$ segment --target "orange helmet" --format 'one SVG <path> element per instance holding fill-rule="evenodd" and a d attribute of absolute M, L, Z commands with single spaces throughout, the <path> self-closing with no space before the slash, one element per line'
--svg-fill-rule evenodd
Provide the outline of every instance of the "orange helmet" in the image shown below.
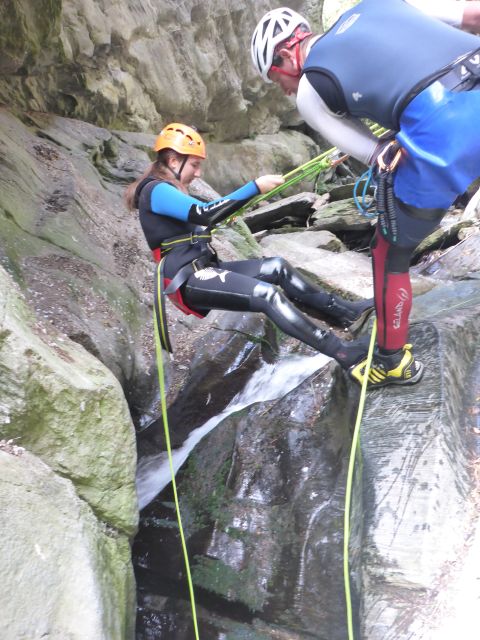
<path fill-rule="evenodd" d="M 204 159 L 206 158 L 206 153 L 205 144 L 202 138 L 196 130 L 184 124 L 178 123 L 171 123 L 164 127 L 156 139 L 154 146 L 154 150 L 158 152 L 164 149 L 172 149 L 181 154 L 197 156 Z"/>

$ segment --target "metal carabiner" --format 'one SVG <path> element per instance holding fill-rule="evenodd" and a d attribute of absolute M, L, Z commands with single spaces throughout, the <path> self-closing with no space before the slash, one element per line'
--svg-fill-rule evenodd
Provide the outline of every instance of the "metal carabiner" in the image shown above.
<path fill-rule="evenodd" d="M 380 169 L 380 171 L 390 172 L 394 171 L 398 164 L 402 155 L 402 150 L 399 144 L 396 140 L 392 140 L 382 151 L 377 158 L 377 162 Z M 386 155 L 394 153 L 393 158 L 387 163 L 385 160 Z"/>

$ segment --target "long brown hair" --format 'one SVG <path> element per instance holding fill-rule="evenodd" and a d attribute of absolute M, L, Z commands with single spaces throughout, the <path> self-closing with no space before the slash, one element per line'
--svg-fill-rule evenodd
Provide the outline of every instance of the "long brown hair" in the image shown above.
<path fill-rule="evenodd" d="M 182 159 L 184 156 L 171 149 L 164 149 L 157 153 L 157 158 L 146 170 L 141 176 L 127 187 L 124 194 L 124 199 L 127 206 L 130 211 L 134 211 L 137 207 L 135 205 L 135 195 L 137 187 L 141 181 L 149 177 L 161 180 L 165 180 L 183 192 L 187 194 L 187 189 L 174 175 L 168 167 L 168 162 L 171 158 Z"/>

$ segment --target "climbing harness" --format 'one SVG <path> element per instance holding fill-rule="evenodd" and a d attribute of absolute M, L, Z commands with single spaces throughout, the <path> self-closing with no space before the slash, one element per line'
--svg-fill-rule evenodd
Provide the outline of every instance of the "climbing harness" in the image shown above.
<path fill-rule="evenodd" d="M 344 516 L 344 542 L 343 553 L 344 583 L 347 617 L 347 622 L 348 640 L 354 640 L 353 621 L 353 616 L 350 583 L 349 560 L 350 522 L 351 500 L 353 484 L 353 479 L 356 455 L 359 450 L 360 438 L 360 430 L 364 408 L 370 368 L 372 363 L 373 353 L 376 336 L 376 320 L 374 320 L 369 346 L 364 377 L 362 383 L 358 410 L 353 434 L 349 460 L 346 484 Z"/>
<path fill-rule="evenodd" d="M 186 542 L 183 528 L 176 483 L 168 421 L 166 396 L 161 337 L 161 329 L 163 321 L 162 316 L 158 316 L 159 310 L 155 305 L 153 317 L 156 353 L 157 369 L 160 391 L 161 406 L 166 446 L 169 463 L 174 500 L 181 543 L 183 554 L 190 598 L 191 603 L 192 617 L 195 636 L 195 640 L 199 640 L 199 635 L 194 591 Z M 157 288 L 156 293 L 157 300 L 161 300 L 161 292 Z M 160 287 L 160 277 L 156 281 L 156 286 Z M 157 270 L 161 269 L 159 265 Z"/>
<path fill-rule="evenodd" d="M 200 233 L 189 233 L 169 238 L 161 242 L 160 246 L 152 251 L 154 259 L 158 262 L 160 259 L 162 254 L 165 255 L 173 249 L 183 244 L 195 244 L 201 241 L 210 242 L 212 238 L 211 231 L 207 229 Z"/>
<path fill-rule="evenodd" d="M 166 295 L 175 306 L 187 315 L 193 315 L 200 318 L 204 318 L 206 314 L 192 309 L 185 303 L 180 289 L 193 273 L 202 269 L 210 263 L 216 256 L 215 251 L 208 244 L 211 239 L 211 231 L 207 229 L 200 233 L 190 233 L 169 238 L 163 241 L 160 246 L 152 251 L 153 259 L 158 263 L 155 272 L 154 303 L 159 321 L 160 337 L 162 347 L 169 353 L 174 353 L 169 336 L 165 300 Z M 169 279 L 164 276 L 164 269 L 166 254 L 183 244 L 195 244 L 201 241 L 207 243 L 208 247 L 208 252 L 181 267 L 175 275 L 173 279 Z"/>

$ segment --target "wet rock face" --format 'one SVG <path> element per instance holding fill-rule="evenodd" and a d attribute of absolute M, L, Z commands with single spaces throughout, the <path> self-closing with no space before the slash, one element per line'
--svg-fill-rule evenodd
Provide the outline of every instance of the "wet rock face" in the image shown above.
<path fill-rule="evenodd" d="M 345 627 L 337 622 L 343 618 L 341 558 L 342 487 L 346 469 L 343 462 L 348 450 L 350 405 L 339 399 L 345 391 L 344 382 L 336 376 L 329 365 L 320 369 L 297 389 L 280 400 L 255 405 L 226 419 L 205 439 L 194 453 L 181 477 L 181 493 L 194 577 L 201 613 L 202 632 L 212 639 L 236 626 L 229 618 L 251 622 L 252 637 L 266 638 L 271 624 L 285 638 L 308 638 L 313 630 L 321 628 L 325 638 L 344 640 Z M 176 532 L 167 524 L 174 516 L 170 507 L 170 491 L 168 487 L 151 506 L 144 510 L 144 526 L 136 541 L 137 575 L 141 586 L 138 631 L 140 638 L 163 637 L 152 623 L 156 609 L 164 622 L 170 615 L 173 637 L 190 637 L 182 630 L 187 612 L 172 601 L 157 609 L 164 596 L 171 595 L 181 561 Z M 221 615 L 215 620 L 205 611 L 204 607 Z"/>
<path fill-rule="evenodd" d="M 343 519 L 346 469 L 358 401 L 358 388 L 327 367 L 279 400 L 260 403 L 228 417 L 196 448 L 179 477 L 181 505 L 193 571 L 202 635 L 208 640 L 229 637 L 342 640 L 346 637 L 343 574 Z M 440 640 L 442 623 L 454 624 L 450 608 L 442 608 L 442 616 L 432 624 L 432 612 L 437 612 L 444 590 L 459 596 L 451 563 L 464 563 L 477 521 L 478 485 L 470 460 L 478 456 L 478 432 L 470 426 L 478 411 L 478 355 L 477 344 L 480 292 L 477 279 L 453 283 L 439 282 L 430 292 L 416 298 L 411 335 L 417 356 L 427 368 L 422 384 L 409 388 L 388 388 L 369 393 L 362 425 L 360 452 L 357 459 L 351 520 L 350 559 L 356 635 L 363 640 L 379 640 L 411 637 Z M 143 524 L 135 546 L 139 595 L 138 637 L 144 639 L 191 638 L 190 614 L 184 590 L 185 578 L 169 488 L 143 512 Z M 478 573 L 468 588 L 475 589 Z"/>
<path fill-rule="evenodd" d="M 91 0 L 39 0 L 33 4 L 19 0 L 6 0 L 0 9 L 0 28 L 3 52 L 0 64 L 0 101 L 25 109 L 52 112 L 89 121 L 98 125 L 136 130 L 158 129 L 160 123 L 173 120 L 188 120 L 207 132 L 215 125 L 217 140 L 234 139 L 277 130 L 280 122 L 291 122 L 293 110 L 290 103 L 256 77 L 250 59 L 250 38 L 257 20 L 268 10 L 278 5 L 267 0 L 255 3 L 245 0 L 239 3 L 191 0 L 184 2 L 138 0 L 134 2 L 107 0 L 101 3 Z M 301 2 L 296 8 L 301 11 L 309 3 Z"/>
<path fill-rule="evenodd" d="M 418 300 L 417 314 L 428 313 L 431 319 L 413 326 L 412 336 L 418 358 L 424 362 L 426 371 L 423 382 L 400 395 L 390 388 L 370 399 L 363 422 L 362 463 L 357 479 L 357 498 L 354 519 L 359 527 L 351 545 L 361 611 L 360 638 L 393 640 L 400 637 L 444 638 L 442 627 L 456 619 L 458 612 L 454 599 L 468 597 L 471 589 L 478 594 L 478 587 L 463 585 L 464 593 L 458 591 L 457 577 L 451 572 L 452 564 L 461 572 L 470 544 L 465 540 L 478 541 L 472 533 L 479 519 L 475 514 L 478 486 L 474 471 L 479 442 L 469 416 L 478 412 L 478 396 L 474 382 L 478 377 L 478 352 L 471 346 L 477 342 L 480 294 L 478 282 L 456 284 L 459 306 L 453 315 L 445 304 L 452 287 L 439 287 Z M 449 606 L 437 608 L 446 591 L 452 595 Z M 386 405 L 390 409 L 387 421 L 385 414 Z"/>

